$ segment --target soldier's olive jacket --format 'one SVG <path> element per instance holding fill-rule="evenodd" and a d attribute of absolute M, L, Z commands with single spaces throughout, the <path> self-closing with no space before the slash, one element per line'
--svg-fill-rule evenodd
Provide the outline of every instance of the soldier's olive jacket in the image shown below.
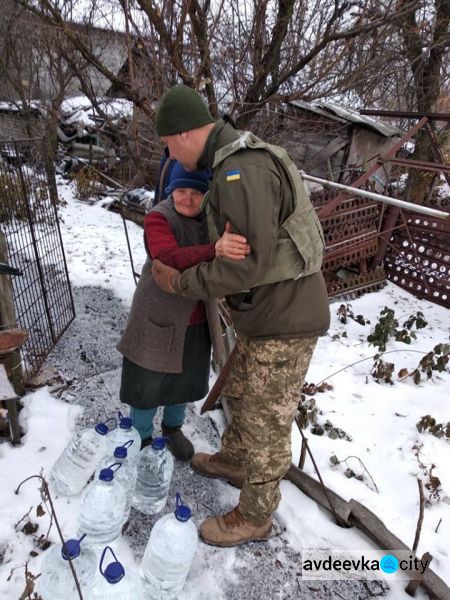
<path fill-rule="evenodd" d="M 213 169 L 213 176 L 210 186 L 209 203 L 217 230 L 221 235 L 228 220 L 232 224 L 232 232 L 246 236 L 252 252 L 244 259 L 239 261 L 218 257 L 208 263 L 202 263 L 186 270 L 174 280 L 175 292 L 189 298 L 206 300 L 214 298 L 226 297 L 232 319 L 237 332 L 245 337 L 266 338 L 309 337 L 323 334 L 329 327 L 329 307 L 325 282 L 320 271 L 307 276 L 263 285 L 258 284 L 273 265 L 280 225 L 294 212 L 296 202 L 287 174 L 279 162 L 265 149 L 248 149 L 244 147 L 221 162 Z M 216 151 L 240 139 L 240 134 L 229 124 L 220 119 L 213 128 L 198 163 L 198 169 L 213 168 Z"/>

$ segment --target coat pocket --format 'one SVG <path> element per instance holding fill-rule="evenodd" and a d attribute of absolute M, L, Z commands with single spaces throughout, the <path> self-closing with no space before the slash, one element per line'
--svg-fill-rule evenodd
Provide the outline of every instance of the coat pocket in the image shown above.
<path fill-rule="evenodd" d="M 145 319 L 142 325 L 142 329 L 140 335 L 141 344 L 152 354 L 164 356 L 171 350 L 173 345 L 175 328 L 174 325 L 162 326 L 156 324 L 149 319 Z"/>

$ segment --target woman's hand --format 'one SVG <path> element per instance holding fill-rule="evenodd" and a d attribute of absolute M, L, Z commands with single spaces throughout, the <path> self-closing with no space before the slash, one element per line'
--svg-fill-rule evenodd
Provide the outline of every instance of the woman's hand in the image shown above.
<path fill-rule="evenodd" d="M 240 235 L 231 233 L 231 225 L 228 221 L 226 224 L 225 230 L 221 238 L 215 243 L 215 257 L 221 256 L 236 260 L 243 260 L 250 252 L 250 248 L 245 237 Z"/>

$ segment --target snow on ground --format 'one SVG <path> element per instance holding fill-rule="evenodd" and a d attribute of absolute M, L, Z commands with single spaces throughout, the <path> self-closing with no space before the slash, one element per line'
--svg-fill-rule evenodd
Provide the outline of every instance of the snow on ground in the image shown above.
<path fill-rule="evenodd" d="M 412 371 L 426 351 L 449 339 L 449 314 L 446 309 L 418 299 L 390 283 L 383 290 L 350 302 L 355 315 L 361 314 L 372 322 L 363 326 L 350 319 L 344 326 L 336 315 L 340 302 L 331 304 L 332 324 L 327 335 L 320 338 L 306 381 L 318 383 L 325 379 L 334 389 L 314 395 L 319 409 L 318 424 L 328 420 L 348 434 L 352 441 L 305 433 L 326 484 L 345 499 L 355 498 L 377 514 L 394 533 L 410 546 L 414 538 L 419 506 L 417 478 L 428 481 L 413 449 L 421 444 L 420 461 L 426 467 L 436 465 L 432 473 L 441 479 L 440 498 L 426 508 L 418 554 L 428 551 L 433 555 L 432 568 L 450 585 L 450 504 L 449 441 L 416 431 L 416 422 L 427 413 L 445 425 L 449 418 L 449 373 L 433 373 L 432 379 L 416 385 L 409 379 L 400 383 L 394 375 L 394 385 L 375 382 L 369 372 L 376 349 L 365 341 L 383 307 L 393 308 L 400 322 L 422 310 L 429 325 L 420 331 L 410 346 L 390 340 L 385 359 L 395 363 L 395 373 L 405 367 Z M 118 215 L 106 211 L 97 204 L 91 205 L 74 200 L 72 186 L 60 180 L 59 195 L 68 202 L 62 210 L 61 227 L 70 276 L 78 301 L 78 331 L 71 326 L 49 360 L 77 381 L 75 388 L 58 398 L 45 387 L 24 396 L 21 423 L 26 433 L 21 446 L 0 445 L 0 484 L 1 496 L 0 543 L 0 590 L 4 600 L 17 600 L 23 591 L 25 562 L 32 573 L 39 574 L 42 555 L 29 556 L 34 546 L 32 537 L 21 532 L 18 523 L 31 508 L 30 519 L 40 525 L 36 535 L 45 534 L 49 524 L 48 516 L 35 516 L 39 498 L 37 479 L 25 483 L 19 495 L 13 493 L 20 481 L 41 471 L 47 473 L 79 424 L 91 424 L 106 410 L 120 407 L 117 396 L 121 365 L 111 341 L 118 338 L 134 289 L 122 221 Z M 320 586 L 305 587 L 299 579 L 300 553 L 307 549 L 361 551 L 373 548 L 369 540 L 356 529 L 343 530 L 335 525 L 329 513 L 318 506 L 287 481 L 281 485 L 283 499 L 276 513 L 278 535 L 264 547 L 254 544 L 238 549 L 218 549 L 200 545 L 185 590 L 179 600 L 260 598 L 368 598 L 332 582 L 334 592 L 317 591 Z M 238 492 L 223 482 L 212 482 L 192 473 L 188 465 L 176 465 L 175 482 L 196 505 L 197 523 L 207 516 L 232 507 L 237 502 Z M 186 429 L 199 452 L 218 448 L 218 436 L 224 425 L 221 411 L 213 411 L 208 417 L 199 418 L 201 402 L 191 409 Z M 153 520 L 132 513 L 131 524 L 119 547 L 120 558 L 130 566 L 141 557 Z M 54 500 L 64 534 L 71 536 L 75 533 L 79 497 Z M 128 222 L 133 254 L 138 272 L 143 264 L 142 229 Z M 102 290 L 111 307 L 108 338 L 100 330 L 100 319 L 104 317 Z M 404 583 L 387 579 L 392 599 L 408 598 L 403 591 Z M 349 456 L 359 457 L 370 474 L 364 473 L 360 461 L 351 457 L 346 465 L 331 466 L 330 456 L 334 454 L 342 461 Z M 300 444 L 298 432 L 293 432 L 293 460 L 297 463 Z M 363 480 L 344 476 L 347 465 Z M 306 459 L 305 471 L 315 477 L 312 463 Z M 94 360 L 103 361 L 103 372 L 96 372 Z M 49 539 L 58 541 L 54 526 Z M 288 583 L 298 580 L 298 590 Z M 77 356 L 83 350 L 88 359 Z M 416 597 L 426 598 L 421 590 Z"/>
<path fill-rule="evenodd" d="M 59 197 L 68 202 L 62 214 L 62 229 L 64 245 L 72 286 L 100 286 L 112 290 L 117 297 L 130 305 L 135 286 L 131 273 L 130 262 L 122 219 L 116 214 L 105 210 L 100 206 L 108 200 L 90 206 L 73 200 L 73 188 L 71 184 L 65 184 L 60 180 Z M 145 260 L 145 251 L 143 245 L 143 230 L 134 223 L 127 221 L 131 248 L 136 269 L 139 273 Z"/>

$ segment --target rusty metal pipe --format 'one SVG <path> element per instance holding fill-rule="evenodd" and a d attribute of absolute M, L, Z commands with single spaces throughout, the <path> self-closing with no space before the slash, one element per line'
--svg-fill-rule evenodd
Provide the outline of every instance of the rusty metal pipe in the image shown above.
<path fill-rule="evenodd" d="M 330 187 L 347 192 L 353 195 L 356 195 L 372 199 L 378 202 L 382 202 L 391 205 L 430 216 L 446 219 L 450 218 L 450 213 L 440 210 L 419 205 L 373 192 L 356 188 L 346 185 L 340 184 L 306 174 L 301 171 L 301 175 L 304 180 L 320 184 L 324 186 Z"/>

